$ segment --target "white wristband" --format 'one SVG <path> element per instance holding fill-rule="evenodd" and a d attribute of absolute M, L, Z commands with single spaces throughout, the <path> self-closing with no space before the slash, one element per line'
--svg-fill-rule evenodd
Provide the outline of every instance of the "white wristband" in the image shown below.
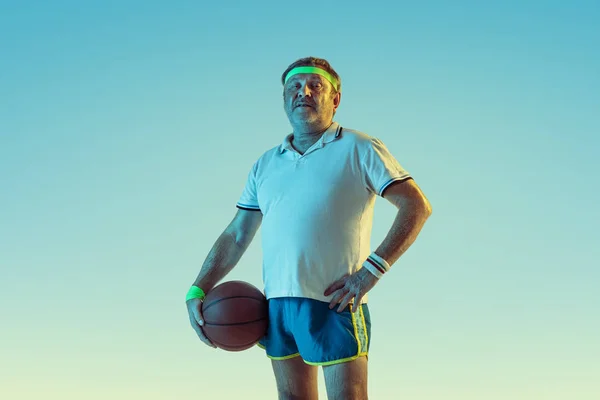
<path fill-rule="evenodd" d="M 365 268 L 375 276 L 380 279 L 386 272 L 390 270 L 390 266 L 387 261 L 379 256 L 374 252 L 364 261 L 363 266 Z"/>

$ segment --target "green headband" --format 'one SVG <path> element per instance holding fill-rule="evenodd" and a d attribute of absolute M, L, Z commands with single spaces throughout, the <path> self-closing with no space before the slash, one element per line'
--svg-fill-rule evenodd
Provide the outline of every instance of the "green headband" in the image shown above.
<path fill-rule="evenodd" d="M 333 86 L 336 91 L 338 90 L 336 79 L 329 73 L 323 69 L 317 67 L 307 66 L 303 66 L 301 67 L 297 67 L 292 69 L 286 76 L 284 82 L 284 86 L 293 75 L 300 74 L 308 73 L 317 74 L 322 76 L 328 80 Z"/>

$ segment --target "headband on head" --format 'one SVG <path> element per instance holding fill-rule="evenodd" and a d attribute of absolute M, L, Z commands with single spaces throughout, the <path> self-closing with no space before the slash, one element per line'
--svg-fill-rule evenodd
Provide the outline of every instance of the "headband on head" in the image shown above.
<path fill-rule="evenodd" d="M 330 73 L 325 70 L 321 68 L 309 66 L 304 66 L 298 67 L 292 69 L 286 76 L 284 80 L 284 86 L 290 78 L 294 75 L 299 74 L 309 73 L 316 74 L 320 75 L 327 79 L 332 85 L 337 92 L 338 89 L 336 80 Z"/>

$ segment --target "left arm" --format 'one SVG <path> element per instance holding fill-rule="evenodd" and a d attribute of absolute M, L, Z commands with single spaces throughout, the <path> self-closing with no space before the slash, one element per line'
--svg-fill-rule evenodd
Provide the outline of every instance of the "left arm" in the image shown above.
<path fill-rule="evenodd" d="M 394 183 L 387 188 L 383 194 L 384 198 L 397 207 L 398 211 L 391 228 L 381 244 L 374 252 L 384 259 L 390 265 L 394 264 L 408 249 L 414 242 L 432 211 L 430 203 L 413 179 Z"/>
<path fill-rule="evenodd" d="M 412 178 L 405 181 L 395 182 L 385 190 L 382 196 L 399 209 L 391 228 L 380 246 L 375 250 L 375 254 L 384 260 L 391 266 L 402 256 L 414 242 L 432 211 L 430 203 Z M 353 311 L 357 309 L 363 296 L 378 282 L 380 278 L 366 268 L 362 268 L 353 274 L 345 276 L 330 285 L 326 290 L 324 296 L 334 293 L 330 305 L 332 309 L 339 301 L 338 312 L 340 312 L 354 299 Z"/>

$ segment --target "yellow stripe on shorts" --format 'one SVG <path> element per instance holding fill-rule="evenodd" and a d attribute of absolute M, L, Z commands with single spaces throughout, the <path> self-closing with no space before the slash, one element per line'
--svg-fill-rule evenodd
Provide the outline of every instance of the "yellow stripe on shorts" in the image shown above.
<path fill-rule="evenodd" d="M 361 356 L 367 354 L 368 350 L 368 337 L 366 325 L 363 312 L 362 305 L 358 307 L 357 311 L 353 312 L 351 310 L 352 316 L 352 322 L 354 327 L 355 335 L 358 345 L 357 356 Z"/>

